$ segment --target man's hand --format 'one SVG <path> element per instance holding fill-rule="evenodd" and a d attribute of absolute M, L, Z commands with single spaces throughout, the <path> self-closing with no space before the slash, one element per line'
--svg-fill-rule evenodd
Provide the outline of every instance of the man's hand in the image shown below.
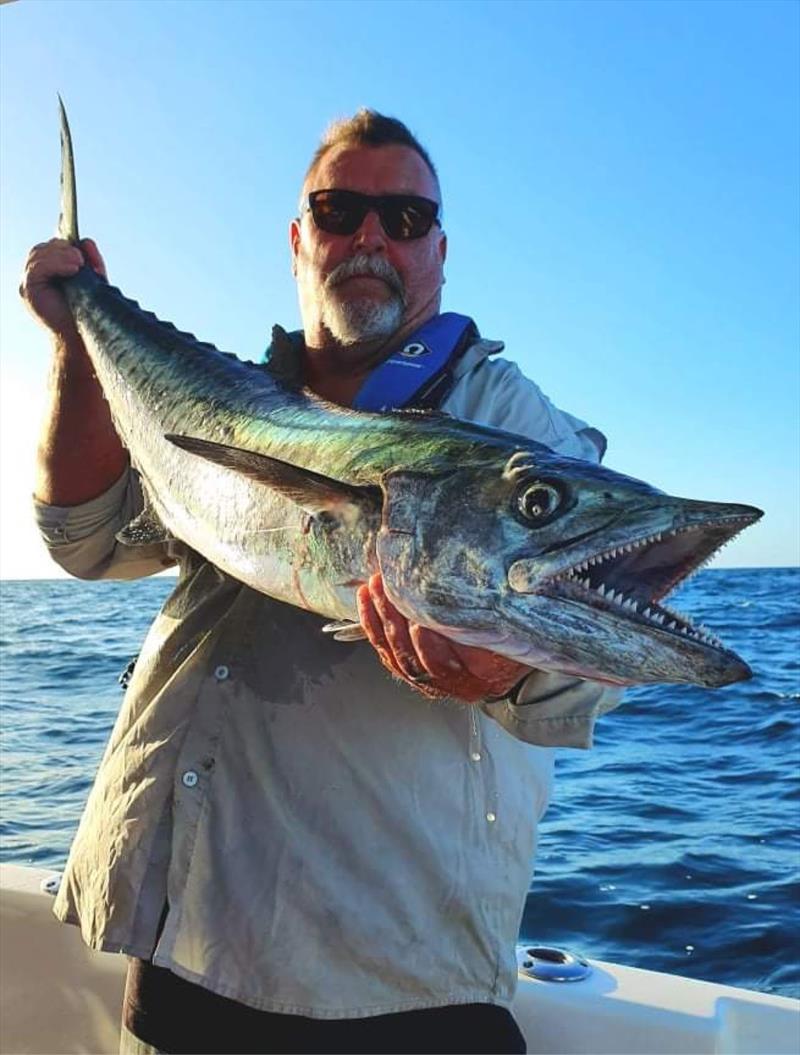
<path fill-rule="evenodd" d="M 38 500 L 50 505 L 71 506 L 79 505 L 100 495 L 119 479 L 128 464 L 128 457 L 115 431 L 108 406 L 81 337 L 75 324 L 62 290 L 54 279 L 72 277 L 85 263 L 106 278 L 104 262 L 94 242 L 85 238 L 78 247 L 62 239 L 53 239 L 33 247 L 28 256 L 19 289 L 20 294 L 35 318 L 50 331 L 54 350 L 45 416 L 39 442 L 34 493 Z"/>
<path fill-rule="evenodd" d="M 385 667 L 426 695 L 434 698 L 453 697 L 466 702 L 476 702 L 486 697 L 503 697 L 529 672 L 530 668 L 486 650 L 460 645 L 431 630 L 409 622 L 386 596 L 381 575 L 373 575 L 368 584 L 359 588 L 357 596 L 360 621 L 367 636 Z"/>
<path fill-rule="evenodd" d="M 64 339 L 74 339 L 76 335 L 72 317 L 62 292 L 54 282 L 54 278 L 66 278 L 75 274 L 85 263 L 106 278 L 105 265 L 95 243 L 89 239 L 84 239 L 79 248 L 62 239 L 52 239 L 33 247 L 26 261 L 19 289 L 20 294 L 34 317 L 55 335 Z"/>

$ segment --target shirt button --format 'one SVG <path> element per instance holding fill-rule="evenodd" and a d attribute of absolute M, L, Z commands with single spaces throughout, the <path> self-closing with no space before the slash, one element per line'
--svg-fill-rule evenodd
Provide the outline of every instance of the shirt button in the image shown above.
<path fill-rule="evenodd" d="M 471 753 L 470 757 L 473 762 L 477 762 L 481 760 L 481 754 L 476 751 Z"/>
<path fill-rule="evenodd" d="M 195 771 L 189 770 L 182 775 L 182 784 L 188 788 L 192 788 L 196 786 L 198 782 L 198 776 Z"/>
<path fill-rule="evenodd" d="M 214 672 L 214 676 L 216 680 L 221 681 L 226 680 L 229 676 L 229 668 L 225 665 L 220 665 L 216 667 Z"/>
<path fill-rule="evenodd" d="M 491 812 L 486 813 L 486 818 L 487 822 L 491 823 L 495 822 L 496 818 L 496 817 L 495 813 Z"/>

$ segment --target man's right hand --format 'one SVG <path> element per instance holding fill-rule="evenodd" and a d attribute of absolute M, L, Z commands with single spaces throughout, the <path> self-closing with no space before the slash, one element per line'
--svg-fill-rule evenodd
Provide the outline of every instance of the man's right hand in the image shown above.
<path fill-rule="evenodd" d="M 76 247 L 63 239 L 52 239 L 33 248 L 27 257 L 19 292 L 34 316 L 52 334 L 54 350 L 46 410 L 38 448 L 35 494 L 40 501 L 51 505 L 74 506 L 90 500 L 107 490 L 122 474 L 128 463 L 128 457 L 114 429 L 109 410 L 93 367 L 57 279 L 73 276 L 85 263 L 106 278 L 105 266 L 95 243 L 87 238 Z"/>
<path fill-rule="evenodd" d="M 20 294 L 34 317 L 57 337 L 70 342 L 78 338 L 72 317 L 61 289 L 53 280 L 73 276 L 85 263 L 106 278 L 105 264 L 95 243 L 90 239 L 83 239 L 78 247 L 62 239 L 56 238 L 33 247 L 28 255 L 19 289 Z"/>

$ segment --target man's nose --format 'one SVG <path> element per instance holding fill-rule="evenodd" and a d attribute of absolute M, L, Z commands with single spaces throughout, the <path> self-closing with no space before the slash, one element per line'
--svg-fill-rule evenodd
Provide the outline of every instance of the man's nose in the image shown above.
<path fill-rule="evenodd" d="M 376 210 L 369 210 L 360 226 L 353 237 L 353 247 L 366 252 L 378 252 L 386 249 L 387 237 Z"/>

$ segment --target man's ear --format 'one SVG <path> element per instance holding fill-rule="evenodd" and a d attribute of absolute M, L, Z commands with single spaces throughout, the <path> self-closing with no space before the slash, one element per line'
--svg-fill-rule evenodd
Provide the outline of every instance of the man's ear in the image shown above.
<path fill-rule="evenodd" d="M 447 253 L 447 237 L 445 233 L 441 232 L 439 244 L 439 252 L 442 264 L 445 262 Z"/>
<path fill-rule="evenodd" d="M 291 261 L 292 273 L 296 278 L 297 272 L 297 259 L 299 252 L 301 236 L 300 218 L 295 218 L 290 222 L 289 233 L 289 238 L 291 254 Z"/>

